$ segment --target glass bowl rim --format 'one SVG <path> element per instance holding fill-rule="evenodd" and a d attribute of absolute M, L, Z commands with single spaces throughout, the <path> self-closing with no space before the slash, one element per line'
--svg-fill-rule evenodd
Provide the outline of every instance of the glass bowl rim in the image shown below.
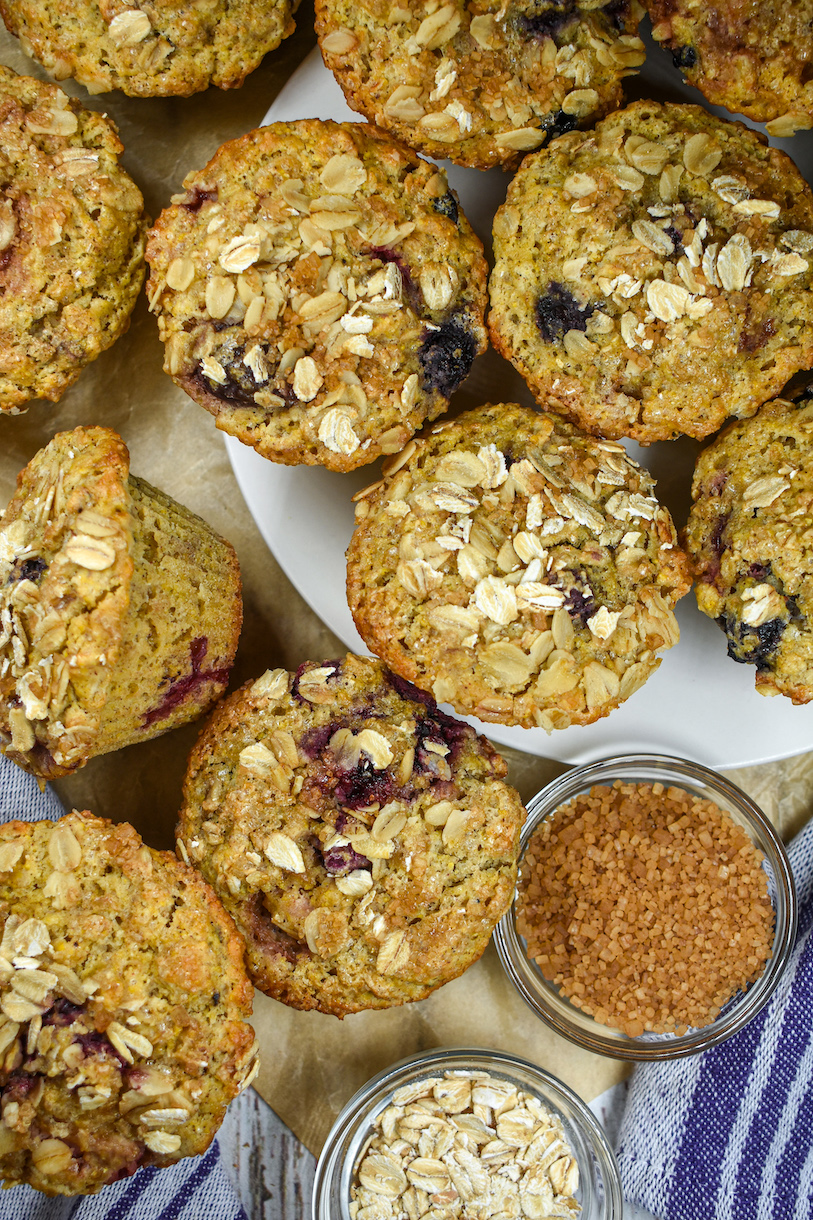
<path fill-rule="evenodd" d="M 659 775 L 679 787 L 680 780 L 705 788 L 708 799 L 725 798 L 735 806 L 752 833 L 755 828 L 762 841 L 756 844 L 766 857 L 776 890 L 773 953 L 759 978 L 730 1002 L 723 1017 L 683 1035 L 663 1035 L 638 1039 L 597 1024 L 561 997 L 561 1011 L 552 1009 L 542 989 L 534 989 L 528 980 L 539 974 L 524 952 L 514 924 L 516 896 L 494 930 L 494 943 L 505 973 L 526 1004 L 557 1033 L 590 1052 L 630 1061 L 664 1061 L 687 1057 L 717 1045 L 743 1028 L 766 1004 L 777 987 L 794 946 L 798 921 L 798 905 L 794 881 L 787 852 L 773 825 L 753 799 L 723 775 L 693 760 L 662 754 L 630 753 L 608 757 L 573 767 L 543 787 L 528 803 L 520 841 L 520 861 L 532 834 L 543 818 L 587 788 L 606 780 L 611 772 L 630 772 L 612 777 L 657 782 Z M 633 771 L 652 772 L 635 777 Z"/>
<path fill-rule="evenodd" d="M 370 1078 L 345 1103 L 329 1131 L 317 1160 L 313 1184 L 312 1205 L 312 1220 L 322 1220 L 330 1213 L 323 1210 L 333 1184 L 341 1179 L 344 1141 L 359 1123 L 365 1121 L 366 1113 L 386 1082 L 385 1096 L 404 1084 L 398 1078 L 408 1074 L 411 1068 L 420 1069 L 420 1074 L 451 1068 L 457 1061 L 466 1060 L 455 1069 L 489 1070 L 510 1075 L 519 1070 L 537 1078 L 557 1098 L 552 1104 L 559 1110 L 559 1097 L 576 1113 L 577 1122 L 568 1121 L 579 1129 L 582 1137 L 589 1146 L 604 1192 L 604 1220 L 622 1220 L 623 1198 L 620 1174 L 615 1156 L 603 1127 L 584 1101 L 572 1088 L 538 1064 L 509 1052 L 483 1047 L 455 1045 L 436 1047 L 426 1051 L 420 1051 L 392 1063 Z M 345 1220 L 343 1214 L 330 1220 Z"/>

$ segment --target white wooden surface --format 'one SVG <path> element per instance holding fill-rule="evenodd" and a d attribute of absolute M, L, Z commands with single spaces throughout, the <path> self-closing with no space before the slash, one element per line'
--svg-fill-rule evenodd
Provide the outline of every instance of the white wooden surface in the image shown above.
<path fill-rule="evenodd" d="M 221 1145 L 224 1168 L 231 1176 L 249 1220 L 306 1220 L 310 1215 L 311 1197 L 315 1159 L 254 1090 L 250 1087 L 230 1107 L 218 1137 Z"/>

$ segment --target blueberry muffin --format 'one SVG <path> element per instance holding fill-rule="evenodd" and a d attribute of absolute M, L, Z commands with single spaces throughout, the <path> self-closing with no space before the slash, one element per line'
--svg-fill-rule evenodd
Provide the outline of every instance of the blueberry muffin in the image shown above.
<path fill-rule="evenodd" d="M 767 124 L 770 134 L 783 137 L 813 126 L 813 75 L 811 71 L 811 44 L 813 40 L 813 0 L 796 0 L 790 4 L 761 0 L 757 5 L 743 0 L 722 0 L 700 4 L 695 0 L 644 0 L 652 22 L 654 39 L 672 52 L 674 62 L 689 83 L 699 89 L 710 102 Z"/>
<path fill-rule="evenodd" d="M 101 114 L 86 109 L 58 88 L 0 67 L 0 413 L 17 413 L 36 397 L 56 401 L 90 363 L 126 330 L 144 278 L 145 219 L 142 195 L 118 161 L 122 146 L 113 123 Z"/>
<path fill-rule="evenodd" d="M 448 188 L 445 173 L 366 125 L 304 120 L 267 126 L 224 145 L 204 170 L 186 177 L 185 190 L 159 218 L 148 242 L 149 296 L 166 349 L 165 368 L 186 392 L 214 415 L 218 427 L 275 461 L 348 470 L 400 449 L 420 424 L 439 415 L 485 345 L 486 264 L 481 246 Z"/>
<path fill-rule="evenodd" d="M 523 374 L 539 402 L 598 434 L 650 442 L 685 434 L 700 440 L 718 430 L 728 417 L 746 418 L 781 390 L 791 376 L 813 363 L 813 194 L 790 159 L 742 124 L 718 119 L 697 106 L 637 102 L 601 122 L 593 133 L 568 133 L 524 162 L 494 220 L 496 264 L 491 278 L 489 326 L 494 344 Z"/>
<path fill-rule="evenodd" d="M 480 168 L 516 165 L 527 150 L 538 148 L 555 134 L 587 126 L 622 103 L 621 80 L 644 62 L 645 50 L 636 33 L 642 10 L 636 0 L 534 0 L 516 3 L 477 0 L 440 3 L 418 0 L 394 6 L 383 0 L 316 0 L 316 26 L 323 58 L 341 86 L 350 106 L 426 155 Z"/>
<path fill-rule="evenodd" d="M 250 975 L 261 990 L 295 1008 L 343 1015 L 419 1000 L 462 972 L 481 955 L 514 890 L 523 808 L 517 793 L 504 782 L 507 766 L 486 740 L 467 725 L 441 712 L 431 697 L 390 673 L 375 659 L 349 655 L 341 661 L 302 664 L 295 674 L 273 669 L 216 708 L 189 760 L 177 849 L 213 884 L 246 940 Z"/>
<path fill-rule="evenodd" d="M 79 428 L 57 435 L 18 476 L 18 486 L 0 523 L 0 750 L 26 770 L 44 779 L 69 774 L 97 755 L 155 736 L 198 717 L 225 691 L 242 622 L 241 577 L 233 548 L 196 516 L 151 485 L 129 474 L 129 454 L 121 437 L 107 428 Z"/>
<path fill-rule="evenodd" d="M 798 705 L 813 700 L 813 550 L 809 527 L 813 505 L 813 396 L 795 402 L 778 399 L 767 404 L 751 419 L 730 424 L 698 457 L 692 487 L 693 502 L 686 530 L 686 544 L 696 576 L 695 592 L 700 609 L 720 624 L 727 638 L 728 655 L 734 660 L 756 666 L 756 690 L 763 695 L 784 694 Z"/>
<path fill-rule="evenodd" d="M 129 824 L 116 825 L 85 813 L 72 813 L 55 822 L 11 822 L 0 826 L 0 1151 L 0 1178 L 6 1187 L 25 1183 L 49 1195 L 92 1194 L 148 1165 L 161 1168 L 206 1151 L 231 1101 L 255 1074 L 257 1049 L 250 1024 L 252 993 L 243 962 L 243 947 L 232 921 L 201 876 L 169 853 L 150 850 Z"/>
<path fill-rule="evenodd" d="M 158 4 L 103 3 L 91 0 L 0 0 L 0 12 L 9 31 L 18 37 L 26 54 L 39 61 L 56 79 L 75 78 L 93 94 L 117 89 L 131 96 L 147 97 L 192 94 L 213 85 L 223 88 L 239 87 L 267 53 L 294 31 L 291 0 L 211 0 L 205 5 L 192 5 L 181 0 L 163 0 Z"/>
<path fill-rule="evenodd" d="M 387 468 L 383 481 L 359 495 L 356 526 L 347 554 L 347 594 L 355 623 L 365 643 L 399 675 L 429 690 L 441 702 L 486 721 L 552 729 L 593 722 L 606 715 L 641 686 L 660 664 L 659 652 L 677 643 L 679 631 L 672 607 L 689 587 L 687 565 L 668 512 L 655 498 L 653 480 L 616 443 L 590 437 L 557 416 L 512 404 L 497 404 L 464 413 L 453 422 L 436 425 L 426 439 L 415 441 Z"/>

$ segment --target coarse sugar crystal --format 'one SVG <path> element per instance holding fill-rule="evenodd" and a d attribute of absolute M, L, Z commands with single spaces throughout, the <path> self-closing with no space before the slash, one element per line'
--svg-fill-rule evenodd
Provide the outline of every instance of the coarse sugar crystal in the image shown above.
<path fill-rule="evenodd" d="M 676 786 L 617 781 L 611 786 L 597 785 L 556 810 L 534 832 L 524 856 L 517 899 L 517 929 L 538 969 L 577 1007 L 597 1021 L 635 1037 L 647 1032 L 680 1034 L 713 1022 L 726 1002 L 757 979 L 771 955 L 774 919 L 761 852 L 737 823 L 715 803 Z"/>

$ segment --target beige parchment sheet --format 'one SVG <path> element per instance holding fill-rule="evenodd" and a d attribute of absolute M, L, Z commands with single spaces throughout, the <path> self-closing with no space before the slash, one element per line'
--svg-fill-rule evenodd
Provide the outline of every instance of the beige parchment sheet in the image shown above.
<path fill-rule="evenodd" d="M 117 429 L 130 448 L 132 469 L 204 517 L 236 546 L 244 580 L 245 621 L 232 685 L 237 685 L 271 667 L 294 668 L 305 659 L 320 660 L 342 654 L 344 647 L 315 616 L 284 576 L 262 539 L 240 495 L 220 436 L 211 417 L 176 388 L 162 369 L 162 348 L 142 295 L 128 333 L 84 373 L 59 404 L 37 403 L 21 416 L 0 418 L 0 507 L 10 498 L 18 471 L 56 432 L 82 425 L 103 424 Z M 254 1020 L 264 1054 L 257 1090 L 313 1153 L 317 1153 L 336 1114 L 353 1092 L 379 1069 L 409 1053 L 439 1045 L 468 1044 L 507 1050 L 531 1058 L 564 1080 L 588 1102 L 627 1074 L 625 1064 L 579 1051 L 547 1030 L 518 999 L 503 976 L 492 947 L 478 964 L 423 1002 L 398 1009 L 350 1016 L 343 1021 L 317 1013 L 298 1013 L 257 993 Z M 142 189 L 152 218 L 166 205 L 188 171 L 203 166 L 221 143 L 257 126 L 277 92 L 314 43 L 312 8 L 303 2 L 295 35 L 269 56 L 238 91 L 210 91 L 187 99 L 129 99 L 118 93 L 88 98 L 83 88 L 67 81 L 65 89 L 116 120 L 125 148 L 122 161 Z M 55 786 L 65 805 L 133 823 L 152 847 L 172 848 L 186 757 L 197 733 L 194 725 L 153 741 L 99 759 Z M 787 839 L 805 822 L 813 806 L 813 754 L 729 774 L 761 804 Z M 525 800 L 564 769 L 563 764 L 506 750 L 511 779 Z M 22 73 L 45 76 L 4 30 L 0 35 L 0 61 Z"/>

